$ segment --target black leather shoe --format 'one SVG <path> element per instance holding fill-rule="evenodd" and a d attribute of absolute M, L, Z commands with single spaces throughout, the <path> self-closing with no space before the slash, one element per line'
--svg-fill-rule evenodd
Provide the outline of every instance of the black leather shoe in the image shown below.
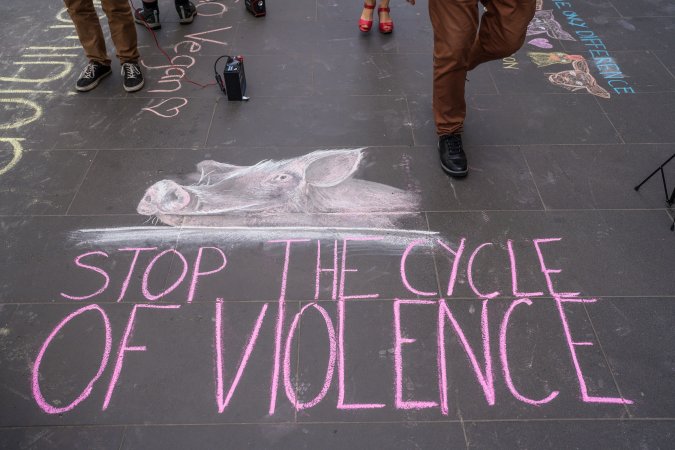
<path fill-rule="evenodd" d="M 456 177 L 465 177 L 468 172 L 467 159 L 463 149 L 461 135 L 459 134 L 440 135 L 438 146 L 442 169 L 451 176 Z"/>

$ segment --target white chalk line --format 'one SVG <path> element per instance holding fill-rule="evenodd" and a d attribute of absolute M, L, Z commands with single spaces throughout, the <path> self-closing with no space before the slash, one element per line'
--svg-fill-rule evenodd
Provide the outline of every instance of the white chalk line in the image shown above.
<path fill-rule="evenodd" d="M 271 231 L 297 231 L 301 232 L 308 231 L 312 232 L 319 231 L 324 231 L 328 232 L 337 231 L 349 231 L 364 232 L 385 233 L 410 234 L 428 236 L 434 236 L 440 233 L 432 231 L 385 228 L 353 227 L 237 227 L 185 226 L 179 227 L 157 226 L 152 227 L 136 226 L 134 227 L 104 228 L 81 229 L 77 232 L 84 233 L 128 232 L 139 231 L 139 232 L 158 231 L 167 231 L 171 230 L 178 231 L 202 230 L 255 232 L 258 231 L 266 232 Z"/>

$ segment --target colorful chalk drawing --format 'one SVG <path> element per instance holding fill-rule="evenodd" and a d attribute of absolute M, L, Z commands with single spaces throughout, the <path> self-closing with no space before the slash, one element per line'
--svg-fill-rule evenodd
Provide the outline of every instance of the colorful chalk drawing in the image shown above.
<path fill-rule="evenodd" d="M 353 178 L 364 158 L 363 148 L 316 151 L 296 158 L 276 161 L 266 160 L 251 166 L 239 166 L 213 161 L 203 161 L 197 164 L 197 172 L 186 177 L 193 184 L 180 184 L 171 180 L 163 180 L 154 184 L 146 191 L 137 208 L 140 214 L 157 217 L 163 223 L 175 226 L 259 226 L 264 225 L 287 226 L 343 226 L 392 227 L 402 214 L 418 210 L 418 200 L 416 194 L 378 183 Z"/>
<path fill-rule="evenodd" d="M 263 251 L 281 258 L 276 317 L 267 318 L 272 301 L 262 303 L 243 345 L 238 365 L 224 363 L 225 348 L 232 352 L 223 311 L 224 300 L 219 297 L 211 300 L 214 306 L 212 335 L 216 341 L 207 348 L 213 355 L 212 403 L 204 406 L 220 414 L 233 408 L 233 399 L 247 394 L 238 391 L 252 354 L 260 352 L 260 331 L 263 326 L 274 328 L 273 349 L 267 356 L 272 364 L 268 375 L 269 402 L 260 415 L 272 416 L 277 412 L 280 390 L 296 411 L 312 408 L 325 401 L 331 387 L 337 390 L 336 410 L 381 410 L 389 405 L 397 410 L 437 409 L 442 417 L 450 414 L 447 364 L 451 355 L 469 366 L 482 391 L 486 407 L 495 407 L 507 401 L 495 388 L 500 373 L 509 393 L 516 401 L 535 407 L 551 403 L 564 394 L 577 396 L 581 404 L 633 404 L 629 398 L 598 395 L 597 388 L 590 393 L 584 375 L 584 365 L 577 347 L 587 348 L 595 344 L 575 340 L 566 314 L 570 307 L 595 304 L 597 299 L 581 297 L 580 292 L 560 292 L 562 269 L 551 267 L 547 256 L 563 243 L 561 238 L 541 238 L 518 242 L 520 252 L 525 244 L 530 245 L 540 269 L 537 291 L 523 292 L 518 272 L 523 260 L 517 258 L 513 241 L 472 243 L 465 237 L 448 240 L 442 237 L 414 239 L 400 246 L 396 256 L 400 263 L 400 272 L 391 274 L 415 299 L 396 299 L 390 304 L 393 320 L 392 398 L 360 403 L 345 391 L 347 386 L 353 389 L 353 379 L 347 377 L 347 360 L 359 349 L 344 346 L 349 332 L 346 311 L 352 300 L 380 299 L 380 292 L 354 294 L 349 281 L 363 272 L 353 264 L 352 256 L 356 249 L 383 240 L 383 234 L 371 229 L 368 235 L 335 239 L 300 237 L 267 240 Z M 33 399 L 46 414 L 66 414 L 88 399 L 94 389 L 106 391 L 100 409 L 118 411 L 126 405 L 115 400 L 114 392 L 123 380 L 126 353 L 151 351 L 147 346 L 131 343 L 138 313 L 188 314 L 190 304 L 203 294 L 203 282 L 220 278 L 231 265 L 224 248 L 232 243 L 211 237 L 218 245 L 201 246 L 188 257 L 185 249 L 112 246 L 113 250 L 86 250 L 75 258 L 74 265 L 103 284 L 92 293 L 60 293 L 63 298 L 75 301 L 96 301 L 109 292 L 122 301 L 146 301 L 151 303 L 134 303 L 123 331 L 115 330 L 105 308 L 96 303 L 82 306 L 70 313 L 45 335 L 32 368 L 31 379 Z M 572 393 L 552 389 L 536 398 L 527 397 L 517 387 L 511 374 L 508 339 L 511 318 L 515 314 L 525 314 L 534 301 L 554 310 L 561 324 L 561 339 L 566 349 L 569 372 L 576 375 L 578 391 Z M 96 313 L 105 337 L 98 370 L 74 400 L 53 404 L 43 393 L 56 381 L 41 370 L 52 343 L 75 326 L 81 315 Z M 417 341 L 401 327 L 404 318 L 412 308 L 428 308 L 435 311 L 436 320 L 429 333 L 435 335 L 437 367 L 431 368 L 437 377 L 437 399 L 415 400 L 405 382 L 406 361 L 416 357 L 403 348 Z M 314 396 L 298 392 L 291 362 L 299 323 L 311 311 L 319 315 L 326 329 L 326 370 Z M 301 249 L 316 249 L 315 300 L 321 299 L 321 285 L 326 283 L 325 275 L 330 275 L 330 303 L 309 302 L 293 315 L 290 325 L 286 321 L 289 280 L 299 274 L 291 269 L 292 256 Z M 443 274 L 447 281 L 442 290 L 423 290 L 413 282 L 416 265 L 411 263 L 410 256 L 429 251 L 446 259 L 451 266 Z M 476 325 L 482 337 L 482 346 L 471 344 L 467 338 L 469 323 L 458 320 L 456 302 L 450 302 L 464 279 L 482 310 Z M 476 276 L 482 270 L 493 270 L 482 253 L 498 251 L 506 254 L 509 267 L 500 269 L 509 273 L 511 282 L 507 289 L 492 291 L 479 286 Z M 155 293 L 149 281 L 157 262 L 167 255 L 178 257 L 177 264 L 183 268 L 173 284 Z M 490 336 L 489 317 L 496 315 L 493 299 L 507 297 L 509 306 L 498 319 L 497 354 L 491 353 L 495 338 Z M 105 261 L 126 259 L 126 263 L 130 265 L 123 282 L 107 271 Z M 152 303 L 161 300 L 179 287 L 187 290 L 184 300 L 174 299 L 172 303 Z M 447 334 L 454 334 L 462 351 L 448 354 Z M 143 273 L 140 292 L 131 292 L 129 281 Z M 321 256 L 322 244 L 332 248 L 330 264 Z M 112 374 L 108 382 L 99 381 L 112 360 Z M 115 352 L 111 336 L 121 336 Z M 330 314 L 327 308 L 334 303 L 336 313 Z M 141 255 L 152 258 L 140 264 Z"/>
<path fill-rule="evenodd" d="M 598 85 L 596 80 L 590 73 L 588 66 L 585 60 L 577 60 L 572 62 L 574 69 L 564 71 L 549 75 L 549 80 L 552 84 L 557 85 L 572 91 L 577 91 L 583 89 L 596 96 L 604 98 L 610 98 L 610 93 Z"/>
<path fill-rule="evenodd" d="M 155 351 L 134 329 L 146 326 L 138 316 L 191 314 L 199 301 L 214 313 L 203 323 L 209 334 L 201 349 L 209 355 L 207 378 L 198 378 L 204 371 L 190 371 L 191 382 L 211 393 L 211 401 L 202 408 L 221 415 L 252 404 L 243 380 L 252 375 L 252 359 L 262 353 L 271 366 L 265 383 L 254 388 L 270 394 L 260 411 L 261 421 L 280 413 L 282 402 L 297 412 L 328 403 L 330 390 L 337 391 L 332 406 L 350 420 L 352 410 L 370 411 L 386 408 L 402 411 L 436 409 L 440 417 L 450 415 L 454 408 L 448 394 L 458 387 L 447 366 L 468 366 L 470 375 L 464 382 L 478 386 L 479 401 L 487 408 L 512 406 L 514 400 L 535 411 L 543 405 L 556 405 L 565 395 L 583 405 L 631 405 L 630 395 L 613 396 L 602 386 L 589 389 L 583 368 L 590 366 L 583 352 L 595 343 L 575 339 L 575 324 L 567 315 L 574 307 L 584 312 L 599 301 L 565 289 L 564 267 L 552 263 L 557 253 L 565 253 L 565 243 L 560 236 L 477 241 L 455 229 L 453 237 L 424 229 L 406 229 L 404 218 L 420 212 L 419 193 L 357 178 L 367 150 L 360 148 L 316 151 L 290 159 L 263 161 L 249 167 L 208 160 L 197 163 L 197 171 L 180 180 L 158 180 L 144 192 L 137 205 L 139 224 L 145 218 L 165 225 L 81 229 L 69 232 L 70 269 L 78 273 L 69 287 L 51 286 L 57 298 L 77 305 L 48 329 L 39 331 L 28 385 L 34 402 L 45 414 L 68 414 L 93 402 L 99 392 L 102 421 L 126 410 L 118 390 L 129 386 L 133 368 L 143 367 L 143 353 Z M 353 388 L 361 381 L 349 373 L 351 357 L 360 356 L 347 310 L 372 299 L 389 299 L 387 323 L 369 322 L 369 327 L 384 326 L 391 337 L 391 384 L 387 386 L 388 397 L 358 399 Z M 516 349 L 509 345 L 509 332 L 518 332 L 515 317 L 540 306 L 546 305 L 560 325 L 561 365 L 574 382 L 572 389 L 542 380 L 541 388 L 518 386 L 516 371 L 541 379 L 532 367 L 517 367 Z M 254 315 L 242 335 L 235 335 L 222 292 L 250 289 L 242 278 L 229 285 L 224 277 L 240 264 L 234 256 L 241 249 L 278 263 L 275 273 L 256 273 L 255 284 L 272 281 L 274 297 L 256 298 Z M 50 371 L 54 348 L 66 333 L 82 333 L 84 316 L 89 329 L 98 327 L 104 339 L 85 343 L 100 352 L 92 366 L 88 351 L 81 355 L 88 374 L 77 387 L 68 382 L 67 398 L 57 397 L 60 376 L 81 370 L 77 362 L 60 372 Z M 405 326 L 423 307 L 434 312 L 429 332 L 434 344 L 424 352 L 434 360 L 428 366 L 436 384 L 429 398 L 416 398 L 407 373 L 416 357 L 414 344 L 418 338 Z M 315 314 L 326 341 L 312 342 L 317 347 L 324 345 L 325 360 L 301 362 L 319 366 L 321 379 L 311 392 L 299 390 L 300 380 L 294 379 L 293 353 L 301 339 L 301 320 Z M 586 61 L 556 51 L 530 58 L 539 66 L 572 63 L 574 69 L 551 75 L 564 88 L 592 90 Z M 161 117 L 173 117 L 188 103 L 186 98 L 172 97 L 144 109 Z M 443 282 L 426 285 L 418 276 L 425 269 L 415 258 L 423 255 L 445 263 L 445 269 L 431 268 Z M 300 308 L 291 309 L 290 299 L 298 300 L 298 277 L 309 274 L 308 290 L 314 292 Z M 175 273 L 160 283 L 153 282 L 163 261 L 171 259 Z M 168 380 L 161 393 L 175 408 L 180 396 Z M 171 85 L 183 72 L 164 66 L 163 84 Z M 460 304 L 478 305 L 473 321 L 460 317 Z M 311 253 L 310 268 L 298 268 L 295 259 L 300 251 Z M 113 320 L 121 311 L 109 303 L 132 304 L 121 325 Z M 384 286 L 400 288 L 408 298 L 392 298 L 389 292 L 375 292 Z M 493 278 L 478 275 L 502 271 L 506 284 L 488 285 Z M 371 282 L 374 270 L 389 276 L 386 284 Z M 162 404 L 158 401 L 144 405 L 149 419 Z M 20 157 L 20 138 L 4 138 Z M 261 344 L 265 327 L 273 329 L 270 345 Z M 357 256 L 366 255 L 375 261 L 359 267 Z M 495 305 L 496 300 L 509 302 L 503 313 Z M 127 355 L 135 351 L 134 365 L 125 365 Z M 490 318 L 497 321 L 497 333 L 490 333 Z M 378 267 L 378 257 L 387 257 L 387 267 Z M 359 292 L 355 285 L 359 281 L 370 290 Z M 64 48 L 49 47 L 40 50 L 59 51 Z"/>
<path fill-rule="evenodd" d="M 561 52 L 528 52 L 527 54 L 536 65 L 541 68 L 556 64 L 570 64 L 574 61 L 584 61 L 583 57 L 579 55 L 571 55 Z"/>
<path fill-rule="evenodd" d="M 564 40 L 575 41 L 576 39 L 570 34 L 564 30 L 562 28 L 559 22 L 554 19 L 553 10 L 542 10 L 540 11 L 536 11 L 534 17 L 528 26 L 527 32 L 527 36 L 530 36 L 545 33 L 548 37 L 559 40 Z"/>
<path fill-rule="evenodd" d="M 549 49 L 553 48 L 553 46 L 548 39 L 544 38 L 536 38 L 529 41 L 527 42 L 530 44 L 537 47 L 545 49 Z"/>
<path fill-rule="evenodd" d="M 268 418 L 277 414 L 284 399 L 296 411 L 314 408 L 328 400 L 332 388 L 334 408 L 348 415 L 350 411 L 389 408 L 401 411 L 435 409 L 441 417 L 450 415 L 448 365 L 466 364 L 471 374 L 468 383 L 476 383 L 488 409 L 514 400 L 534 408 L 554 403 L 559 396 L 572 395 L 582 404 L 633 404 L 629 397 L 604 395 L 587 387 L 579 345 L 587 348 L 594 343 L 575 340 L 566 312 L 571 308 L 590 306 L 598 301 L 560 288 L 564 270 L 551 266 L 550 254 L 564 245 L 560 237 L 480 242 L 459 235 L 449 239 L 433 231 L 396 228 L 398 216 L 419 210 L 418 195 L 375 182 L 354 178 L 365 154 L 364 148 L 315 151 L 295 158 L 241 166 L 208 160 L 198 163 L 196 172 L 186 176 L 183 184 L 170 180 L 159 180 L 146 191 L 137 208 L 141 215 L 153 215 L 168 225 L 76 230 L 69 235 L 77 254 L 71 264 L 79 282 L 58 295 L 67 301 L 88 302 L 66 315 L 42 340 L 31 373 L 32 398 L 46 414 L 66 414 L 88 400 L 94 389 L 104 393 L 100 410 L 120 412 L 125 406 L 114 393 L 130 376 L 124 362 L 128 353 L 152 351 L 146 344 L 131 341 L 139 314 L 189 314 L 190 306 L 198 302 L 214 308 L 209 346 L 213 368 L 207 371 L 213 400 L 206 407 L 218 415 L 235 410 L 247 395 L 242 385 L 251 359 L 266 347 L 269 372 L 262 373 L 269 398 L 264 397 L 259 414 Z M 360 349 L 346 344 L 351 332 L 347 311 L 363 301 L 389 297 L 386 291 L 357 292 L 352 284 L 358 277 L 370 277 L 377 266 L 359 267 L 356 257 L 365 255 L 396 261 L 396 270 L 385 269 L 388 281 L 380 286 L 403 288 L 408 298 L 395 298 L 388 304 L 394 321 L 381 324 L 393 334 L 390 397 L 358 402 L 352 391 L 355 379 L 349 377 L 348 362 Z M 509 360 L 508 335 L 513 315 L 526 313 L 536 302 L 554 311 L 561 328 L 559 338 L 567 355 L 568 373 L 577 379 L 574 392 L 553 385 L 534 398 L 521 392 L 511 372 L 516 362 Z M 44 392 L 52 392 L 54 380 L 43 367 L 53 344 L 85 315 L 95 314 L 105 337 L 98 368 L 81 391 L 75 389 L 68 400 L 56 404 Z M 239 337 L 234 351 L 242 356 L 233 363 L 232 331 L 224 308 L 227 302 L 212 290 L 217 279 L 226 291 L 235 287 L 224 280 L 236 261 L 237 250 L 277 261 L 276 274 L 257 274 L 255 284 L 271 280 L 273 300 L 260 302 L 246 335 Z M 433 310 L 433 326 L 427 328 L 435 343 L 433 371 L 438 388 L 433 398 L 415 399 L 406 377 L 416 340 L 402 326 L 412 309 Z M 317 316 L 326 333 L 326 342 L 312 342 L 316 348 L 324 344 L 325 360 L 304 362 L 319 367 L 321 376 L 312 393 L 298 388 L 293 357 L 297 347 L 301 320 L 310 313 Z M 445 262 L 440 286 L 419 281 L 419 256 Z M 133 302 L 125 326 L 117 331 L 102 304 Z M 288 303 L 298 295 L 297 277 L 303 275 L 315 297 L 293 311 Z M 473 322 L 460 318 L 455 295 L 478 304 L 481 312 Z M 158 264 L 172 257 L 175 273 L 158 285 L 153 280 Z M 333 216 L 337 211 L 357 217 L 316 227 L 315 213 Z M 507 286 L 487 286 L 481 272 L 503 271 Z M 519 273 L 524 265 L 538 267 L 535 278 L 524 283 Z M 297 215 L 294 227 L 275 221 L 279 213 Z M 472 343 L 467 337 L 471 326 L 478 328 L 481 339 Z M 273 335 L 268 345 L 260 344 L 263 326 Z M 491 338 L 489 324 L 497 313 L 498 335 Z M 248 212 L 271 217 L 262 224 L 256 218 L 251 226 Z M 499 299 L 508 301 L 503 314 L 492 304 Z M 246 292 L 246 280 L 234 279 L 237 290 Z M 298 251 L 310 265 L 298 270 Z M 500 252 L 501 263 L 494 267 L 489 261 Z M 497 392 L 500 373 L 507 391 Z M 394 215 L 371 222 L 369 216 Z M 111 366 L 110 380 L 101 380 Z M 89 277 L 86 289 L 78 283 Z M 526 264 L 522 252 L 530 255 Z M 451 345 L 448 335 L 457 337 Z M 114 344 L 112 336 L 121 336 Z"/>
<path fill-rule="evenodd" d="M 547 73 L 548 80 L 553 84 L 575 92 L 581 89 L 597 97 L 607 99 L 611 98 L 610 91 L 617 94 L 630 94 L 636 92 L 629 84 L 616 61 L 612 58 L 603 41 L 590 28 L 588 23 L 573 10 L 573 1 L 552 0 L 553 5 L 564 17 L 568 25 L 574 28 L 576 37 L 564 30 L 553 14 L 553 10 L 543 10 L 544 0 L 537 0 L 535 16 L 528 26 L 527 36 L 531 36 L 546 33 L 549 37 L 559 40 L 579 41 L 588 48 L 590 59 L 602 78 L 606 81 L 610 89 L 605 89 L 598 84 L 598 79 L 590 73 L 590 68 L 586 58 L 580 55 L 571 55 L 565 52 L 558 51 L 548 52 L 528 52 L 528 56 L 537 67 L 542 68 L 555 64 L 571 64 L 578 62 L 574 69 L 553 74 Z M 544 49 L 553 49 L 554 45 L 545 38 L 535 38 L 526 42 L 531 46 Z M 515 64 L 504 68 L 512 68 Z"/>

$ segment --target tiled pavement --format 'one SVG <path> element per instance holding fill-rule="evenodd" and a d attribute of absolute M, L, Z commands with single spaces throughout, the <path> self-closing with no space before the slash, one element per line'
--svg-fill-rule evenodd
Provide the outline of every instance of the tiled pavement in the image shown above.
<path fill-rule="evenodd" d="M 438 167 L 431 107 L 431 34 L 426 1 L 391 3 L 396 29 L 392 36 L 358 34 L 359 2 L 339 0 L 268 0 L 268 16 L 257 20 L 244 11 L 243 0 L 202 1 L 194 24 L 180 27 L 170 1 L 160 0 L 163 25 L 156 38 L 180 69 L 170 68 L 147 31 L 138 28 L 147 85 L 140 93 L 125 94 L 116 73 L 90 94 L 75 94 L 73 85 L 84 59 L 61 3 L 30 0 L 2 5 L 3 37 L 0 56 L 0 448 L 166 449 L 171 448 L 673 448 L 675 420 L 675 234 L 668 229 L 673 219 L 657 177 L 635 192 L 632 187 L 675 152 L 675 3 L 671 0 L 542 0 L 574 42 L 536 33 L 514 57 L 484 65 L 469 75 L 465 143 L 472 173 L 464 180 L 449 180 Z M 135 211 L 147 188 L 162 179 L 181 180 L 205 159 L 243 166 L 337 148 L 365 148 L 352 176 L 415 194 L 416 207 L 394 212 L 395 224 L 363 227 L 386 216 L 387 200 L 367 214 L 274 216 L 239 228 L 194 228 L 195 222 L 169 227 Z M 213 85 L 202 89 L 177 76 L 183 73 L 198 83 L 211 83 L 215 57 L 226 53 L 244 55 L 250 102 L 232 104 Z M 573 69 L 570 64 L 534 65 L 530 52 L 582 55 L 607 98 L 552 85 L 548 75 Z M 258 201 L 267 179 L 254 186 L 232 186 L 232 201 Z M 675 184 L 675 162 L 665 169 L 671 190 Z M 556 293 L 572 291 L 580 296 L 560 299 Z M 271 240 L 306 239 L 289 244 Z"/>

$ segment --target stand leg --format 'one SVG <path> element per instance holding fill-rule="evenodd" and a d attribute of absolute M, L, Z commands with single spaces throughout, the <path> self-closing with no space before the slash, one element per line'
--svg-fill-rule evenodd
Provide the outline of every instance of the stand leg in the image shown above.
<path fill-rule="evenodd" d="M 640 187 L 644 184 L 660 170 L 661 170 L 661 167 L 660 167 L 655 170 L 634 188 L 637 192 L 638 191 Z"/>
<path fill-rule="evenodd" d="M 644 184 L 652 177 L 660 170 L 661 170 L 661 167 L 660 167 L 654 171 L 655 172 L 650 173 L 648 177 L 643 180 L 642 181 L 641 183 L 634 187 L 637 192 L 642 186 Z"/>

